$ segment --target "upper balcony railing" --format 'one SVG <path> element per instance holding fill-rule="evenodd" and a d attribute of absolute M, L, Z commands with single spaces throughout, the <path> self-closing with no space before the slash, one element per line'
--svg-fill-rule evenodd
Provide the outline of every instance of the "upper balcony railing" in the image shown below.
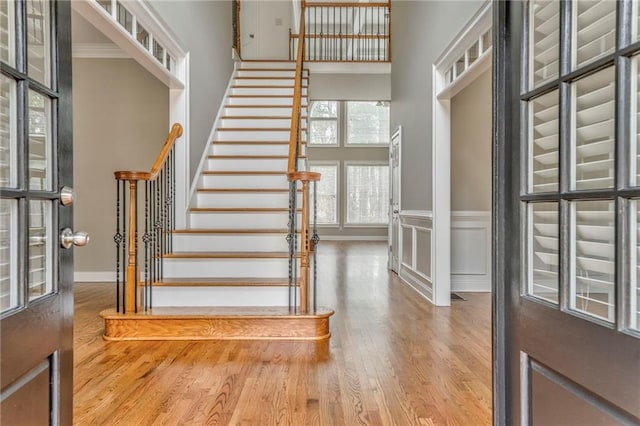
<path fill-rule="evenodd" d="M 308 62 L 391 62 L 391 2 L 375 3 L 347 3 L 307 2 L 303 1 L 302 6 L 306 23 L 304 31 L 304 59 Z M 290 30 L 289 37 L 289 59 L 294 60 L 301 34 L 293 34 Z"/>

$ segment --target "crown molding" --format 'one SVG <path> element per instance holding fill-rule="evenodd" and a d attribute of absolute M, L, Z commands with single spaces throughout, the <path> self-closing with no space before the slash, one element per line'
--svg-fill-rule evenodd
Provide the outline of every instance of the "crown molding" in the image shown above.
<path fill-rule="evenodd" d="M 123 50 L 114 44 L 108 43 L 73 43 L 72 48 L 72 54 L 73 58 L 97 58 L 120 59 L 131 58 L 131 56 Z"/>

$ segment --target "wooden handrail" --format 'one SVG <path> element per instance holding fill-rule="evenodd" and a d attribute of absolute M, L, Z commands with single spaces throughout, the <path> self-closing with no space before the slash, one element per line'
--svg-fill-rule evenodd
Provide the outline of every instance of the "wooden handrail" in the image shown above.
<path fill-rule="evenodd" d="M 295 79 L 293 103 L 292 107 L 291 130 L 289 143 L 288 172 L 294 172 L 296 169 L 296 156 L 300 151 L 302 138 L 299 137 L 302 90 L 302 78 L 304 55 L 305 12 L 304 4 L 301 11 L 299 31 L 301 35 L 297 48 Z"/>
<path fill-rule="evenodd" d="M 179 123 L 174 123 L 169 133 L 161 150 L 153 164 L 149 172 L 135 171 L 118 171 L 114 172 L 114 175 L 117 180 L 126 180 L 130 181 L 135 180 L 141 180 L 146 181 L 155 180 L 164 166 L 167 159 L 177 139 L 183 135 L 183 127 Z"/>
<path fill-rule="evenodd" d="M 380 7 L 390 7 L 392 3 L 388 2 L 365 3 L 351 2 L 347 3 L 335 2 L 306 2 L 304 6 L 308 8 L 315 7 L 365 7 L 369 8 Z"/>
<path fill-rule="evenodd" d="M 308 39 L 324 38 L 345 39 L 390 39 L 390 35 L 376 34 L 307 34 L 303 36 Z M 299 36 L 299 34 L 290 33 L 290 39 L 297 39 Z"/>

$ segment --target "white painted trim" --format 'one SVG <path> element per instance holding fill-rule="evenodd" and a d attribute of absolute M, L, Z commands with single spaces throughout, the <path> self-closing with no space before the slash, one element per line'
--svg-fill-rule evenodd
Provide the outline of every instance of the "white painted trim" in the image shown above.
<path fill-rule="evenodd" d="M 320 241 L 320 245 L 322 241 L 387 241 L 388 237 L 386 236 L 368 236 L 346 235 L 323 235 L 319 232 Z"/>
<path fill-rule="evenodd" d="M 458 272 L 452 271 L 451 280 L 451 291 L 472 292 L 491 292 L 491 211 L 451 211 L 451 225 L 452 231 L 461 229 L 482 231 L 484 239 L 484 247 L 476 247 L 476 251 L 480 249 L 484 251 L 486 261 L 481 270 L 472 270 L 471 268 Z M 455 252 L 460 248 L 453 245 L 451 254 L 452 258 L 465 259 L 464 255 Z M 474 243 L 471 241 L 462 243 L 463 246 L 469 247 Z"/>
<path fill-rule="evenodd" d="M 398 234 L 397 245 L 401 245 L 401 222 L 400 218 L 402 186 L 402 126 L 400 125 L 392 135 L 390 140 L 389 149 L 389 203 L 388 238 L 388 269 L 392 270 L 393 267 L 392 263 L 393 223 L 392 215 L 393 217 L 393 160 L 392 156 L 393 152 L 394 141 L 397 140 L 398 148 L 397 153 L 398 157 L 397 176 L 398 182 L 397 197 L 398 201 L 397 205 L 398 215 L 398 219 L 397 230 Z M 396 254 L 398 261 L 397 269 L 399 270 L 401 261 L 400 256 L 400 247 L 396 247 Z"/>
<path fill-rule="evenodd" d="M 433 172 L 432 187 L 433 224 L 432 243 L 432 275 L 434 284 L 434 293 L 433 300 L 436 305 L 450 305 L 451 281 L 451 212 L 450 208 L 451 190 L 451 178 L 450 173 L 451 163 L 450 102 L 451 92 L 446 96 L 439 96 L 447 86 L 445 75 L 448 68 L 492 26 L 492 6 L 491 2 L 485 2 L 447 47 L 434 63 L 432 73 L 432 168 Z M 472 82 L 483 65 L 469 68 L 467 72 L 458 76 L 458 90 Z"/>
<path fill-rule="evenodd" d="M 318 62 L 305 62 L 305 67 L 313 74 L 391 74 L 392 67 L 390 63 L 360 63 Z"/>
<path fill-rule="evenodd" d="M 95 282 L 97 283 L 102 282 L 106 282 L 110 283 L 116 281 L 116 273 L 113 271 L 75 271 L 74 274 L 74 282 Z"/>
<path fill-rule="evenodd" d="M 412 289 L 419 295 L 428 301 L 433 303 L 431 290 L 429 288 L 430 282 L 421 282 L 419 278 L 411 274 L 411 270 L 407 268 L 401 268 L 405 265 L 401 262 L 400 272 L 398 276 L 401 282 L 408 286 Z"/>
<path fill-rule="evenodd" d="M 194 200 L 195 194 L 199 183 L 199 179 L 206 163 L 213 141 L 215 140 L 216 132 L 218 128 L 225 109 L 228 102 L 229 95 L 231 94 L 233 84 L 237 74 L 238 66 L 241 62 L 234 62 L 234 70 L 231 75 L 222 101 L 219 107 L 216 117 L 214 121 L 204 150 L 203 151 L 200 161 L 189 190 L 189 196 L 186 201 L 188 206 L 189 203 Z"/>
<path fill-rule="evenodd" d="M 116 45 L 109 43 L 73 43 L 72 48 L 72 58 L 103 59 L 129 59 L 132 57 Z"/>
<path fill-rule="evenodd" d="M 492 63 L 491 64 L 493 48 L 491 47 L 480 57 L 455 80 L 450 84 L 440 91 L 436 96 L 440 99 L 450 99 L 469 85 L 484 72 L 491 69 Z"/>
<path fill-rule="evenodd" d="M 400 212 L 400 216 L 404 218 L 408 218 L 425 219 L 425 218 L 430 219 L 434 216 L 433 215 L 432 211 L 416 210 L 401 210 Z"/>

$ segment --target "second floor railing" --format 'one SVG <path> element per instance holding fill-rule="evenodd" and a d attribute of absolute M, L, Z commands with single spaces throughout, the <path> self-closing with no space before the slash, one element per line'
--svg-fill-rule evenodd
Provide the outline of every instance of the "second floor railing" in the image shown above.
<path fill-rule="evenodd" d="M 310 62 L 318 61 L 327 62 L 389 62 L 391 58 L 391 3 L 332 3 L 318 2 L 312 3 L 303 1 L 302 6 L 303 13 L 306 23 L 304 30 L 300 30 L 297 35 L 289 31 L 289 59 L 294 61 L 299 42 L 303 39 L 304 47 L 304 60 Z"/>
<path fill-rule="evenodd" d="M 162 256 L 172 252 L 172 243 L 171 234 L 175 227 L 175 159 L 174 148 L 176 140 L 182 135 L 183 130 L 181 125 L 176 123 L 172 127 L 163 146 L 150 171 L 118 171 L 114 173 L 116 181 L 116 232 L 114 236 L 116 247 L 116 312 L 135 313 L 148 310 L 152 305 L 152 289 L 153 283 L 161 280 L 163 275 Z"/>

